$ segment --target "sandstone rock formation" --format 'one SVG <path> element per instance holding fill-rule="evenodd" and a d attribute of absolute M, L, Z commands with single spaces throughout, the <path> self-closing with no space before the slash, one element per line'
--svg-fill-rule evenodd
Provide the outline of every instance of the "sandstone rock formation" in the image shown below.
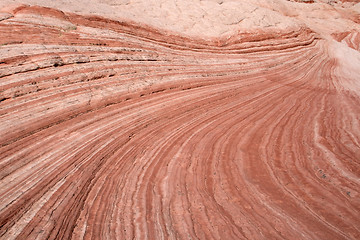
<path fill-rule="evenodd" d="M 360 239 L 360 227 L 360 5 L 354 1 L 287 1 L 283 0 L 219 1 L 171 1 L 93 0 L 82 3 L 66 0 L 58 1 L 24 0 L 20 6 L 16 1 L 2 0 L 0 15 L 0 239 Z"/>

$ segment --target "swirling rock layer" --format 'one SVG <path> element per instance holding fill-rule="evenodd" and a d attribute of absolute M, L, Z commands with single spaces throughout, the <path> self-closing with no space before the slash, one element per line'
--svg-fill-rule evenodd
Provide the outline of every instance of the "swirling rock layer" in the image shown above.
<path fill-rule="evenodd" d="M 360 209 L 359 192 L 360 160 L 359 32 L 355 30 L 332 35 L 339 43 L 326 39 L 306 26 L 290 28 L 241 32 L 216 38 L 189 37 L 130 21 L 120 21 L 94 16 L 84 16 L 42 7 L 21 6 L 2 11 L 0 18 L 0 239 L 360 239 Z"/>

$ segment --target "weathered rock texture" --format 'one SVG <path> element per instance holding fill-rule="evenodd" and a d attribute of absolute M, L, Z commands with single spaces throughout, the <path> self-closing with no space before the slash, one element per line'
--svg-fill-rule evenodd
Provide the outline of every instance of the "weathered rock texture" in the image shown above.
<path fill-rule="evenodd" d="M 94 16 L 85 11 L 77 14 L 45 7 L 5 5 L 11 1 L 5 1 L 0 17 L 0 239 L 360 239 L 360 57 L 359 4 L 330 1 L 326 3 L 300 3 L 293 1 L 261 1 L 247 3 L 224 1 L 197 1 L 187 14 L 205 2 L 207 7 L 217 5 L 226 12 L 220 25 L 207 25 L 210 33 L 205 35 L 206 21 L 201 20 L 199 25 L 187 30 L 179 19 L 179 26 L 173 26 L 172 14 L 167 19 L 158 5 L 141 16 L 141 3 L 131 5 L 131 1 L 121 1 L 121 6 L 139 6 L 128 15 L 139 16 L 140 21 L 130 17 L 120 20 L 113 15 Z M 231 6 L 248 6 L 242 13 L 252 9 L 250 3 L 262 14 L 237 19 Z M 162 21 L 157 24 L 150 13 L 157 14 Z M 59 2 L 66 9 L 66 1 L 48 1 Z M 171 6 L 172 1 L 158 1 Z M 199 13 L 195 11 L 195 23 Z"/>

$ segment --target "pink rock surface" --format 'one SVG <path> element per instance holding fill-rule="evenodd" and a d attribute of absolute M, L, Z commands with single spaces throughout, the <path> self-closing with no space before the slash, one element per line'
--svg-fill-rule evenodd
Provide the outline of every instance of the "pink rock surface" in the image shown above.
<path fill-rule="evenodd" d="M 359 4 L 355 1 L 254 1 L 93 1 L 89 2 L 24 0 L 20 6 L 16 1 L 3 0 L 0 4 L 0 159 L 0 239 L 360 239 L 360 52 L 360 24 Z"/>

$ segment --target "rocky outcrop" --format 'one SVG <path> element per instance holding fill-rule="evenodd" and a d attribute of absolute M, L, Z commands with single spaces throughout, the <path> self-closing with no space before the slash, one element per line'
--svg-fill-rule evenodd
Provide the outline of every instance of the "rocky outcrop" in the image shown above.
<path fill-rule="evenodd" d="M 358 31 L 354 30 L 352 31 L 338 33 L 334 33 L 333 36 L 337 41 L 344 43 L 348 46 L 358 51 L 360 51 L 360 34 Z"/>
<path fill-rule="evenodd" d="M 0 239 L 335 239 L 358 239 L 360 235 L 359 167 L 360 151 L 360 83 L 359 30 L 328 32 L 330 26 L 312 28 L 305 24 L 289 24 L 282 28 L 258 28 L 210 37 L 198 37 L 158 28 L 139 22 L 65 12 L 52 8 L 24 5 L 3 9 L 0 17 Z"/>

